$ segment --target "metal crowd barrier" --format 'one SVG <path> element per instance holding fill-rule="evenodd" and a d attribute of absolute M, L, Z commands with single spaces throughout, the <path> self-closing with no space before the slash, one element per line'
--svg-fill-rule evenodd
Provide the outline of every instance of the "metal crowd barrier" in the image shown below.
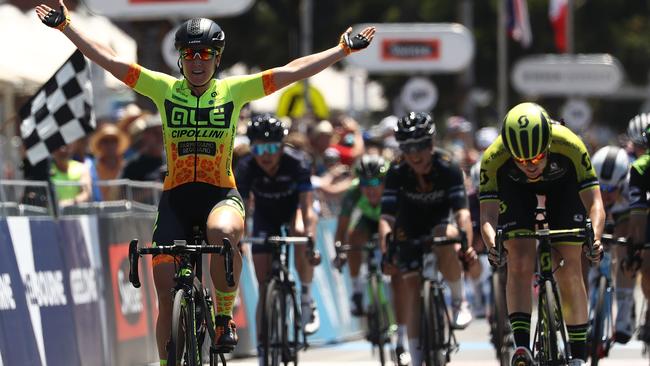
<path fill-rule="evenodd" d="M 57 188 L 70 186 L 82 188 L 80 182 L 58 182 L 51 184 L 44 181 L 16 180 L 0 180 L 0 216 L 55 216 L 78 215 L 132 212 L 155 213 L 157 209 L 163 186 L 158 182 L 149 182 L 133 181 L 126 179 L 97 181 L 92 183 L 102 194 L 101 201 L 91 195 L 90 200 L 62 207 L 56 198 Z"/>

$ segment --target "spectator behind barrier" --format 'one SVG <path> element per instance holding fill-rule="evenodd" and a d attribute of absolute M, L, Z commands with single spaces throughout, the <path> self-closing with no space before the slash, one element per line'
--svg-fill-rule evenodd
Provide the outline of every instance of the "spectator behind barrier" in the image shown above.
<path fill-rule="evenodd" d="M 311 151 L 312 155 L 314 174 L 317 176 L 322 176 L 327 171 L 324 163 L 324 154 L 326 149 L 331 145 L 334 134 L 334 129 L 331 123 L 326 120 L 322 120 L 314 127 L 309 134 Z"/>
<path fill-rule="evenodd" d="M 357 158 L 363 154 L 364 150 L 364 142 L 362 133 L 360 128 L 358 122 L 351 117 L 346 115 L 340 115 L 333 119 L 333 124 L 335 132 L 334 143 L 330 146 L 334 148 L 339 152 L 341 163 L 349 166 L 353 165 Z"/>
<path fill-rule="evenodd" d="M 115 124 L 109 123 L 104 123 L 93 134 L 90 141 L 90 150 L 94 158 L 99 180 L 108 180 L 117 179 L 121 174 L 124 167 L 124 160 L 123 156 L 129 145 L 129 138 Z M 106 186 L 100 187 L 102 196 L 102 200 L 114 200 L 119 199 L 119 191 Z"/>
<path fill-rule="evenodd" d="M 164 153 L 164 143 L 163 138 L 161 117 L 157 114 L 149 114 L 147 113 L 137 119 L 130 125 L 128 130 L 131 136 L 132 145 L 137 147 L 137 152 L 135 156 L 127 161 L 123 172 L 122 173 L 122 178 L 140 181 L 155 181 L 162 182 L 165 170 Z"/>
<path fill-rule="evenodd" d="M 91 182 L 90 173 L 87 166 L 82 163 L 72 159 L 72 150 L 70 145 L 63 145 L 51 154 L 53 158 L 50 168 L 50 179 L 53 185 L 56 196 L 56 200 L 60 209 L 77 204 L 81 202 L 88 202 L 91 198 Z M 68 185 L 64 183 L 78 183 L 73 185 Z"/>

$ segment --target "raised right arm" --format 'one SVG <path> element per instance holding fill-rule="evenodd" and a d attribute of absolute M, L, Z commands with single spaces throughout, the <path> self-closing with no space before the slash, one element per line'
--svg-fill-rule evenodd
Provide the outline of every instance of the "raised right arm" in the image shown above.
<path fill-rule="evenodd" d="M 42 4 L 36 7 L 36 12 L 40 20 L 49 27 L 60 29 L 65 36 L 87 57 L 94 62 L 120 80 L 124 80 L 129 70 L 130 64 L 118 59 L 114 51 L 108 47 L 93 40 L 84 34 L 69 21 L 68 12 L 62 0 L 59 0 L 60 10 L 55 10 L 44 4 Z M 57 18 L 60 22 L 51 20 Z"/>

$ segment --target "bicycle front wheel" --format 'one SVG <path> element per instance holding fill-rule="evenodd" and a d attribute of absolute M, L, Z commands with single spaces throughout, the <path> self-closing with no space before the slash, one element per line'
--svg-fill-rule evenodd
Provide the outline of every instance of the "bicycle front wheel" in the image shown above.
<path fill-rule="evenodd" d="M 540 364 L 545 364 L 554 365 L 558 364 L 559 356 L 558 347 L 557 330 L 556 314 L 557 304 L 551 283 L 550 281 L 544 281 L 544 294 L 540 299 L 541 305 L 539 308 L 539 320 L 541 323 L 540 344 L 542 348 L 540 354 L 541 361 Z"/>
<path fill-rule="evenodd" d="M 594 314 L 591 331 L 591 340 L 590 353 L 591 361 L 590 365 L 597 366 L 600 359 L 603 355 L 606 340 L 604 336 L 605 324 L 605 296 L 607 296 L 607 279 L 603 276 L 601 276 L 598 283 L 596 303 L 593 313 Z"/>
<path fill-rule="evenodd" d="M 193 306 L 193 302 L 188 296 L 186 300 L 186 291 L 182 289 L 175 292 L 172 314 L 172 327 L 171 336 L 167 346 L 168 356 L 168 365 L 177 365 L 184 361 L 184 365 L 191 366 L 196 366 L 201 365 L 200 355 L 198 349 L 198 344 L 194 325 L 196 324 L 195 313 Z"/>
<path fill-rule="evenodd" d="M 262 332 L 264 356 L 264 365 L 269 366 L 279 366 L 281 361 L 284 335 L 283 334 L 283 320 L 284 298 L 280 284 L 273 280 L 267 286 L 263 313 L 262 317 Z"/>
<path fill-rule="evenodd" d="M 426 280 L 423 290 L 423 307 L 421 323 L 422 325 L 421 331 L 423 332 L 420 336 L 423 343 L 421 345 L 423 358 L 427 366 L 443 366 L 447 364 L 447 350 L 446 333 L 450 331 L 450 326 L 447 322 L 446 306 L 444 303 L 444 298 L 438 284 Z"/>

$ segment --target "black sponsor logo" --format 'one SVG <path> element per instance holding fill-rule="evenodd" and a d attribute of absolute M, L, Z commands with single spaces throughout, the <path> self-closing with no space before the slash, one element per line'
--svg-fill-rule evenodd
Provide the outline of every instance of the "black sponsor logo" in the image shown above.
<path fill-rule="evenodd" d="M 529 122 L 529 121 L 526 115 L 521 115 L 517 121 L 517 122 L 520 128 L 524 128 L 528 126 Z"/>
<path fill-rule="evenodd" d="M 480 185 L 485 185 L 489 180 L 486 169 L 480 169 Z"/>
<path fill-rule="evenodd" d="M 167 127 L 172 128 L 199 127 L 210 128 L 227 129 L 230 127 L 230 123 L 235 103 L 231 102 L 217 106 L 205 108 L 193 108 L 175 104 L 168 100 L 165 100 L 165 110 L 167 123 Z"/>
<path fill-rule="evenodd" d="M 581 164 L 585 169 L 586 170 L 591 170 L 592 167 L 589 155 L 586 151 L 585 153 L 582 154 Z"/>
<path fill-rule="evenodd" d="M 217 151 L 215 142 L 207 141 L 184 141 L 178 143 L 178 152 L 179 156 L 199 154 L 206 155 L 215 156 Z"/>

